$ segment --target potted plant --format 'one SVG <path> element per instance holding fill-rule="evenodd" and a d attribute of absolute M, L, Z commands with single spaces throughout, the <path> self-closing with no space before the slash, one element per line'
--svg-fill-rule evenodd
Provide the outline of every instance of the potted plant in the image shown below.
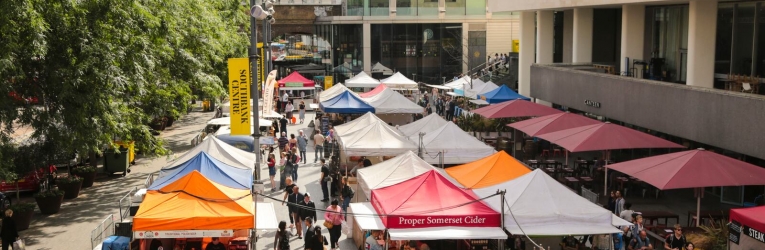
<path fill-rule="evenodd" d="M 82 177 L 82 188 L 86 188 L 92 186 L 94 182 L 96 174 L 96 168 L 92 166 L 78 166 L 74 168 L 71 171 L 73 175 L 77 176 Z"/>
<path fill-rule="evenodd" d="M 34 213 L 35 204 L 26 202 L 15 204 L 9 207 L 13 212 L 11 219 L 13 219 L 16 225 L 18 231 L 20 231 L 28 229 L 31 222 L 32 217 Z"/>
<path fill-rule="evenodd" d="M 36 203 L 42 214 L 54 214 L 59 212 L 61 204 L 62 204 L 64 196 L 64 192 L 60 190 L 54 189 L 50 189 L 52 190 L 43 191 L 36 193 L 34 196 Z"/>
<path fill-rule="evenodd" d="M 83 182 L 83 178 L 74 175 L 70 175 L 70 176 L 63 178 L 58 179 L 57 184 L 59 190 L 64 191 L 64 199 L 70 199 L 77 198 L 81 189 Z"/>

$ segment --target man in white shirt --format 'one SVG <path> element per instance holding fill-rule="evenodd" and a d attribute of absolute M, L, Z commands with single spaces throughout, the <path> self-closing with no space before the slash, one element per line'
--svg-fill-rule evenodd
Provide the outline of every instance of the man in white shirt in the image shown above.
<path fill-rule="evenodd" d="M 284 110 L 286 109 L 286 103 L 287 103 L 289 99 L 289 95 L 287 91 L 285 91 L 281 101 L 283 106 L 281 107 L 283 111 Z"/>
<path fill-rule="evenodd" d="M 624 205 L 624 209 L 619 215 L 621 218 L 629 222 L 633 222 L 632 219 L 632 214 L 635 213 L 631 208 L 631 203 L 627 202 Z"/>

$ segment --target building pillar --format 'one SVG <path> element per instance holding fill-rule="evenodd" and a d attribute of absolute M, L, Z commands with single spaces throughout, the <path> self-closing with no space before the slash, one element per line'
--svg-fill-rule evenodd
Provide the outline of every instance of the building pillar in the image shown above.
<path fill-rule="evenodd" d="M 462 60 L 462 70 L 463 74 L 467 74 L 469 70 L 470 60 L 469 49 L 470 51 L 469 42 L 469 23 L 463 23 L 462 26 Z"/>
<path fill-rule="evenodd" d="M 553 63 L 553 59 L 554 25 L 554 12 L 547 10 L 545 11 L 538 11 L 536 17 L 536 37 L 537 41 L 536 46 L 536 63 L 541 64 L 546 64 Z"/>
<path fill-rule="evenodd" d="M 573 10 L 574 15 L 573 19 L 572 63 L 588 63 L 592 61 L 592 52 L 593 30 L 593 8 L 577 8 Z"/>
<path fill-rule="evenodd" d="M 571 63 L 572 61 L 573 24 L 574 10 L 565 10 L 564 13 L 563 36 L 563 48 L 562 63 Z"/>
<path fill-rule="evenodd" d="M 621 49 L 620 72 L 632 71 L 631 66 L 634 59 L 642 60 L 644 53 L 645 14 L 645 5 L 623 5 L 622 12 L 621 45 Z M 629 58 L 629 62 L 625 63 L 625 58 Z"/>
<path fill-rule="evenodd" d="M 364 72 L 371 76 L 372 73 L 371 70 L 372 65 L 371 60 L 371 24 L 367 22 L 362 24 L 362 31 L 363 35 L 362 39 L 363 45 L 362 43 L 363 55 L 363 68 Z"/>
<path fill-rule="evenodd" d="M 397 4 L 396 0 L 389 0 L 389 17 L 394 18 L 396 17 L 397 8 Z"/>
<path fill-rule="evenodd" d="M 519 94 L 526 96 L 530 96 L 530 66 L 534 63 L 535 59 L 536 36 L 535 31 L 535 12 L 520 12 L 520 21 L 519 62 L 519 83 L 518 90 Z"/>
<path fill-rule="evenodd" d="M 717 20 L 718 0 L 694 0 L 689 3 L 688 53 L 687 76 L 687 85 L 691 85 L 709 88 L 714 88 L 714 68 L 716 31 Z"/>

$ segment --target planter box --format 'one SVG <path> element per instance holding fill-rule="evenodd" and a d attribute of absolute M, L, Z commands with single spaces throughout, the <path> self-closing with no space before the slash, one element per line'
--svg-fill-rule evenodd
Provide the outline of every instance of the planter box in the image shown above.
<path fill-rule="evenodd" d="M 43 198 L 39 197 L 35 197 L 36 202 L 42 214 L 54 214 L 59 212 L 61 204 L 62 204 L 64 196 L 62 194 L 61 196 L 49 197 L 45 197 Z"/>
<path fill-rule="evenodd" d="M 31 222 L 32 217 L 34 213 L 34 210 L 28 210 L 30 211 L 17 212 L 19 211 L 14 211 L 13 216 L 10 218 L 14 220 L 18 231 L 20 231 L 28 229 Z"/>
<path fill-rule="evenodd" d="M 93 186 L 94 180 L 95 180 L 96 172 L 94 171 L 95 172 L 86 173 L 72 172 L 72 174 L 80 177 L 83 178 L 81 188 L 85 188 Z"/>
<path fill-rule="evenodd" d="M 83 184 L 83 180 L 79 180 L 81 181 L 74 183 L 59 184 L 57 185 L 59 189 L 60 190 L 64 191 L 64 199 L 73 199 L 78 197 L 80 191 Z"/>

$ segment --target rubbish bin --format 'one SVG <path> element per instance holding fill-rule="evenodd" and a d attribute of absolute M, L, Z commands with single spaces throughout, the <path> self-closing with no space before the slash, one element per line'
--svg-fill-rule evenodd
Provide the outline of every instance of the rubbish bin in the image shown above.
<path fill-rule="evenodd" d="M 104 172 L 109 174 L 113 174 L 117 172 L 122 172 L 122 176 L 126 176 L 126 174 L 130 172 L 129 166 L 129 157 L 128 148 L 122 147 L 122 145 L 119 149 L 121 153 L 116 153 L 111 149 L 107 150 L 104 154 Z"/>
<path fill-rule="evenodd" d="M 123 147 L 127 148 L 128 152 L 128 160 L 131 165 L 134 165 L 135 163 L 135 142 L 133 141 L 126 142 L 120 141 L 113 142 L 121 147 Z"/>

